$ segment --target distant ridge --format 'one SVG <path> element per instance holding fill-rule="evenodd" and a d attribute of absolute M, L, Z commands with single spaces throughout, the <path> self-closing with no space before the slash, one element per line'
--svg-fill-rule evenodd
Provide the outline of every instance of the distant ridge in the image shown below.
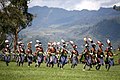
<path fill-rule="evenodd" d="M 111 39 L 115 47 L 116 46 L 119 44 L 120 38 L 120 31 L 119 33 L 120 27 L 120 11 L 113 10 L 112 8 L 105 8 L 101 7 L 98 11 L 94 10 L 88 11 L 90 10 L 84 10 L 78 11 L 76 10 L 70 11 L 60 8 L 50 8 L 46 6 L 42 7 L 38 6 L 34 6 L 34 7 L 29 8 L 29 12 L 35 14 L 33 15 L 37 15 L 36 16 L 33 21 L 32 26 L 27 28 L 20 33 L 21 37 L 27 37 L 23 40 L 26 41 L 26 42 L 30 40 L 40 39 L 43 43 L 48 41 L 52 41 L 53 40 L 58 41 L 62 38 L 66 39 L 67 40 L 74 40 L 77 44 L 82 45 L 83 43 L 83 37 L 88 36 L 90 36 L 96 40 L 101 40 L 105 42 L 106 39 L 104 38 L 109 38 Z M 80 49 L 82 48 L 80 47 L 79 47 Z"/>

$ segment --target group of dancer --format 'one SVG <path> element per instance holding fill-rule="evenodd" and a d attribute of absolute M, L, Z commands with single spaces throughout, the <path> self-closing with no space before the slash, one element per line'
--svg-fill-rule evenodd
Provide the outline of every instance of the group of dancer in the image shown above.
<path fill-rule="evenodd" d="M 71 64 L 71 68 L 74 68 L 78 63 L 78 54 L 79 56 L 77 49 L 77 45 L 75 45 L 73 41 L 67 41 L 67 42 L 63 40 L 60 41 L 62 42 L 48 42 L 48 46 L 46 51 L 43 50 L 42 43 L 38 40 L 36 40 L 35 49 L 36 49 L 34 53 L 32 50 L 32 41 L 28 42 L 27 45 L 27 49 L 24 48 L 24 43 L 21 41 L 18 42 L 17 50 L 15 52 L 16 57 L 15 55 L 15 57 L 17 66 L 23 66 L 23 65 L 25 61 L 25 59 L 27 59 L 28 65 L 29 68 L 30 66 L 34 61 L 35 63 L 35 67 L 40 67 L 41 63 L 43 63 L 43 61 L 45 62 L 47 67 L 54 67 L 55 64 L 62 69 L 63 69 L 64 65 L 68 63 L 68 61 L 71 61 L 72 65 Z M 2 50 L 4 56 L 4 60 L 5 60 L 7 66 L 8 66 L 11 59 L 11 51 L 9 47 L 9 40 L 6 40 L 5 43 L 6 43 L 6 47 Z M 69 51 L 67 48 L 68 43 L 70 46 L 71 44 L 72 49 Z"/>
<path fill-rule="evenodd" d="M 112 51 L 112 47 L 111 43 L 109 39 L 107 39 L 107 42 L 108 46 L 104 52 L 102 48 L 103 44 L 101 41 L 97 41 L 97 43 L 93 43 L 95 42 L 90 38 L 84 38 L 84 43 L 85 41 L 84 47 L 84 51 L 80 55 L 77 49 L 77 45 L 72 41 L 66 41 L 62 39 L 61 38 L 61 42 L 48 42 L 48 45 L 47 50 L 44 51 L 42 44 L 39 40 L 36 40 L 35 48 L 35 52 L 32 51 L 32 41 L 28 42 L 27 45 L 27 49 L 24 48 L 24 43 L 21 41 L 18 42 L 17 49 L 15 52 L 15 57 L 17 66 L 23 66 L 26 58 L 28 64 L 28 68 L 34 61 L 35 63 L 35 67 L 40 67 L 40 65 L 44 62 L 45 62 L 47 67 L 54 67 L 55 64 L 57 64 L 57 68 L 58 67 L 62 69 L 64 68 L 65 64 L 70 63 L 71 63 L 71 68 L 75 68 L 79 62 L 83 62 L 84 63 L 83 72 L 88 66 L 88 70 L 95 66 L 96 70 L 99 70 L 102 65 L 106 65 L 105 66 L 108 71 L 113 64 L 114 66 L 114 62 L 113 55 L 114 55 Z M 4 56 L 4 60 L 5 60 L 7 66 L 9 66 L 9 63 L 11 59 L 11 51 L 9 47 L 9 40 L 5 40 L 6 45 L 4 49 L 2 51 Z M 98 46 L 97 51 L 96 48 L 97 44 Z M 69 49 L 68 47 L 69 44 Z M 91 47 L 90 45 L 91 43 Z"/>
<path fill-rule="evenodd" d="M 95 42 L 90 38 L 84 38 L 85 46 L 85 48 L 81 57 L 80 61 L 82 61 L 83 56 L 84 58 L 84 65 L 83 70 L 84 72 L 87 66 L 89 71 L 92 67 L 95 67 L 97 71 L 98 70 L 99 70 L 102 65 L 105 65 L 105 67 L 108 71 L 110 68 L 110 67 L 114 65 L 114 61 L 113 57 L 115 54 L 114 55 L 112 51 L 113 48 L 111 43 L 109 39 L 106 40 L 108 46 L 107 47 L 105 51 L 103 51 L 103 45 L 104 45 L 101 41 L 97 41 L 97 43 L 93 43 Z M 89 41 L 91 45 L 91 49 L 89 43 Z M 97 49 L 96 51 L 96 47 L 98 45 Z"/>

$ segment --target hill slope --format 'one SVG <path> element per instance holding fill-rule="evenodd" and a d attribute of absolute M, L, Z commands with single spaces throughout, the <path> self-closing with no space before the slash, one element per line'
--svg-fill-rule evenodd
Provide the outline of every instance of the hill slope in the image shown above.
<path fill-rule="evenodd" d="M 119 33 L 120 27 L 120 11 L 116 11 L 111 8 L 101 8 L 97 11 L 90 11 L 86 10 L 76 11 L 69 11 L 62 9 L 58 8 L 54 8 L 42 7 L 36 6 L 31 8 L 30 7 L 29 12 L 30 12 L 36 16 L 33 21 L 32 26 L 27 28 L 20 33 L 20 37 L 24 38 L 24 42 L 27 42 L 31 40 L 40 39 L 44 46 L 46 47 L 47 42 L 50 41 L 60 41 L 61 37 L 62 38 L 66 40 L 74 40 L 77 44 L 82 45 L 83 43 L 83 37 L 88 36 L 90 36 L 96 40 L 101 40 L 105 42 L 106 39 L 104 38 L 110 38 L 114 44 L 115 46 L 119 44 L 118 42 L 120 41 L 120 31 Z M 81 47 L 78 48 L 81 49 Z"/>

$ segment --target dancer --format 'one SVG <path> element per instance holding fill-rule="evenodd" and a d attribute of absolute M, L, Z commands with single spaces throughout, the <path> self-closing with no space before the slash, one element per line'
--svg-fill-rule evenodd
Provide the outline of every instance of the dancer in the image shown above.
<path fill-rule="evenodd" d="M 90 55 L 91 57 L 91 63 L 94 67 L 95 66 L 97 61 L 96 54 L 97 56 L 96 47 L 96 42 L 95 44 L 91 38 L 88 38 L 88 39 L 91 43 Z"/>
<path fill-rule="evenodd" d="M 83 69 L 84 72 L 86 68 L 87 65 L 89 71 L 91 67 L 91 58 L 89 48 L 89 44 L 86 37 L 85 39 L 84 37 L 85 46 L 85 50 L 84 48 L 83 54 L 85 59 L 85 63 Z"/>
<path fill-rule="evenodd" d="M 36 57 L 37 55 L 36 63 L 35 67 L 40 67 L 40 66 L 43 61 L 44 56 L 43 55 L 44 53 L 41 42 L 38 40 L 36 40 L 36 46 L 35 44 L 36 49 L 36 53 L 35 51 Z"/>
<path fill-rule="evenodd" d="M 98 48 L 96 58 L 97 56 L 97 61 L 96 70 L 99 70 L 102 64 L 103 66 L 104 64 L 104 53 L 102 48 L 103 44 L 101 41 L 97 41 L 97 43 L 99 47 Z"/>
<path fill-rule="evenodd" d="M 72 60 L 71 64 L 72 62 L 71 68 L 75 68 L 76 65 L 77 67 L 78 61 L 78 56 L 77 45 L 75 45 L 73 41 L 70 41 L 70 43 L 73 49 L 71 52 L 72 53 L 71 58 L 71 62 Z"/>
<path fill-rule="evenodd" d="M 6 63 L 7 66 L 9 66 L 10 58 L 11 60 L 10 52 L 11 52 L 9 48 L 9 40 L 5 40 L 6 47 L 5 45 L 5 47 L 2 51 L 4 55 L 4 59 Z"/>
<path fill-rule="evenodd" d="M 63 44 L 63 46 L 61 50 L 60 63 L 60 68 L 63 69 L 63 68 L 67 62 L 67 57 L 68 51 L 66 49 L 67 45 L 65 41 L 63 40 L 61 40 Z"/>
<path fill-rule="evenodd" d="M 28 63 L 28 67 L 30 67 L 30 64 L 32 64 L 33 57 L 32 52 L 31 46 L 32 42 L 31 40 L 27 45 L 27 50 L 26 51 Z"/>
<path fill-rule="evenodd" d="M 57 47 L 56 51 L 57 63 L 57 67 L 60 67 L 60 61 L 61 51 L 60 42 L 57 42 Z"/>
<path fill-rule="evenodd" d="M 110 67 L 114 65 L 114 61 L 112 49 L 113 49 L 112 46 L 111 42 L 108 38 L 107 41 L 108 47 L 106 49 L 106 57 L 105 55 L 106 59 L 105 62 L 105 66 L 107 70 L 108 72 L 110 68 Z"/>
<path fill-rule="evenodd" d="M 16 61 L 18 66 L 20 66 L 22 64 L 23 67 L 25 56 L 26 56 L 25 53 L 24 44 L 20 41 L 19 40 L 18 45 L 17 56 Z"/>

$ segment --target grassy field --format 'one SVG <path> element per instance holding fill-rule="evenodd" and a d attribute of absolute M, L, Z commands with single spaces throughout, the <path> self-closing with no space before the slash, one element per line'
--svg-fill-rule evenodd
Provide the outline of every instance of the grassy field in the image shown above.
<path fill-rule="evenodd" d="M 27 64 L 26 62 L 23 67 L 20 67 L 16 66 L 15 62 L 10 62 L 10 64 L 11 65 L 7 66 L 6 65 L 4 62 L 0 61 L 0 80 L 120 80 L 120 65 L 118 65 L 112 66 L 110 70 L 108 71 L 107 72 L 103 65 L 101 68 L 101 70 L 97 71 L 93 68 L 89 71 L 82 71 L 83 64 L 82 66 L 82 64 L 78 64 L 78 66 L 76 68 L 72 69 L 70 68 L 70 64 L 65 65 L 64 69 L 63 70 L 59 68 L 58 69 L 56 65 L 55 64 L 54 68 L 49 68 L 44 65 L 46 64 L 42 64 L 40 68 L 37 68 L 33 66 L 36 64 L 32 64 L 28 69 Z"/>

